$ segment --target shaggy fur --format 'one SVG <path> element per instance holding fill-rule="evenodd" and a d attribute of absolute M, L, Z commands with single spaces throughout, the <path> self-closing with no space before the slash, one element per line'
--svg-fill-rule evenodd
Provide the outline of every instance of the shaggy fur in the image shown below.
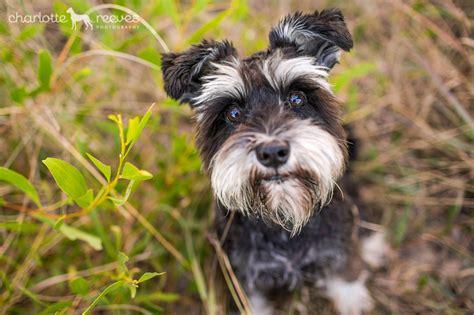
<path fill-rule="evenodd" d="M 317 287 L 335 302 L 337 309 L 344 314 L 358 314 L 371 308 L 372 300 L 364 284 L 361 256 L 356 236 L 354 206 L 349 197 L 334 189 L 344 172 L 347 159 L 346 135 L 340 121 L 341 107 L 334 96 L 327 80 L 331 69 L 338 61 L 340 50 L 350 50 L 353 43 L 340 11 L 333 9 L 311 14 L 297 13 L 286 17 L 269 32 L 270 45 L 268 49 L 244 59 L 240 58 L 230 42 L 204 41 L 182 53 L 163 54 L 162 67 L 166 93 L 175 99 L 189 103 L 195 112 L 197 145 L 205 168 L 210 177 L 217 204 L 217 232 L 222 236 L 229 211 L 236 212 L 225 237 L 224 248 L 238 277 L 249 297 L 256 314 L 272 314 L 271 297 L 307 286 Z"/>

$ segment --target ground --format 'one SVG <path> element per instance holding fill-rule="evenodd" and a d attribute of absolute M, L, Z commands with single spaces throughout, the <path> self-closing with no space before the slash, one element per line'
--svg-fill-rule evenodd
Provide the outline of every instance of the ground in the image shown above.
<path fill-rule="evenodd" d="M 249 1 L 216 2 L 198 1 L 174 2 L 116 1 L 139 14 L 158 32 L 158 38 L 143 24 L 126 24 L 120 29 L 101 28 L 96 23 L 93 30 L 72 31 L 69 24 L 11 23 L 6 17 L 11 14 L 57 13 L 66 15 L 69 7 L 82 14 L 93 7 L 93 2 L 70 1 L 65 2 L 33 1 L 0 3 L 0 100 L 0 165 L 22 174 L 32 182 L 44 207 L 39 209 L 20 189 L 0 181 L 0 312 L 10 314 L 37 313 L 54 309 L 69 313 L 82 313 L 104 291 L 107 297 L 99 301 L 94 310 L 109 313 L 180 313 L 188 314 L 213 313 L 221 309 L 224 300 L 216 297 L 218 285 L 212 279 L 226 262 L 223 255 L 214 256 L 212 200 L 207 177 L 203 172 L 194 146 L 190 110 L 166 98 L 162 86 L 159 52 L 165 51 L 162 40 L 170 50 L 181 50 L 205 38 L 229 38 L 242 56 L 266 48 L 269 27 L 289 12 L 340 7 L 354 38 L 354 50 L 343 56 L 330 81 L 345 107 L 344 121 L 352 125 L 360 146 L 358 158 L 351 169 L 358 183 L 371 222 L 361 222 L 364 227 L 386 229 L 392 250 L 386 265 L 367 281 L 377 306 L 373 314 L 466 314 L 474 311 L 473 172 L 473 24 L 474 8 L 471 1 Z M 104 180 L 84 153 L 89 152 L 116 170 L 120 146 L 115 123 L 106 116 L 120 113 L 125 120 L 145 113 L 152 103 L 156 103 L 146 127 L 128 156 L 128 161 L 154 175 L 134 190 L 125 205 L 116 207 L 108 200 L 93 210 L 64 218 L 67 224 L 92 235 L 102 244 L 103 250 L 96 250 L 86 241 L 68 239 L 58 229 L 63 215 L 77 212 L 78 208 L 58 187 L 42 160 L 53 157 L 65 160 L 79 169 L 96 196 Z M 332 313 L 331 305 L 305 291 L 295 295 L 291 308 L 293 314 Z M 166 272 L 138 285 L 136 297 L 131 297 L 133 282 L 145 272 Z M 94 22 L 97 14 L 111 14 L 108 8 L 89 14 Z M 121 180 L 114 189 L 124 194 L 126 182 Z M 54 218 L 57 230 L 39 218 Z M 104 288 L 120 280 L 114 290 Z"/>

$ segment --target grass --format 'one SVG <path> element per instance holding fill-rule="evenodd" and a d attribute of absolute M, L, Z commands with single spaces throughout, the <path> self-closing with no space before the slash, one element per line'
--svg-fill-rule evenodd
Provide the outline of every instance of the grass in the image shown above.
<path fill-rule="evenodd" d="M 462 314 L 474 310 L 473 217 L 473 114 L 472 6 L 469 1 L 443 2 L 423 0 L 411 1 L 290 1 L 174 2 L 170 0 L 152 2 L 125 0 L 115 3 L 139 13 L 143 20 L 130 29 L 101 29 L 72 31 L 69 24 L 7 23 L 8 14 L 65 13 L 69 6 L 79 13 L 112 14 L 122 18 L 127 13 L 109 5 L 94 7 L 94 2 L 70 1 L 44 1 L 7 2 L 0 5 L 0 100 L 0 165 L 23 175 L 39 194 L 37 203 L 29 185 L 19 187 L 0 180 L 0 312 L 10 314 L 99 312 L 119 314 L 222 313 L 221 284 L 213 280 L 222 266 L 227 283 L 234 283 L 232 273 L 225 268 L 227 258 L 221 254 L 212 233 L 212 200 L 207 179 L 194 148 L 190 109 L 166 98 L 162 88 L 159 52 L 181 50 L 203 38 L 229 38 L 243 55 L 266 48 L 269 27 L 288 12 L 336 6 L 342 9 L 355 41 L 355 49 L 343 57 L 330 80 L 346 108 L 345 121 L 352 124 L 361 146 L 358 160 L 352 168 L 358 178 L 368 220 L 378 225 L 361 223 L 365 226 L 387 229 L 393 249 L 388 266 L 371 277 L 370 286 L 378 305 L 374 313 L 411 314 L 415 313 Z M 154 176 L 134 187 L 127 201 L 113 203 L 108 197 L 119 199 L 126 195 L 130 180 L 121 179 L 111 186 L 86 153 L 91 154 L 120 175 L 125 163 L 119 155 L 123 149 L 116 122 L 106 118 L 120 113 L 124 139 L 135 116 L 143 116 L 152 103 L 156 103 L 148 122 L 127 156 L 127 161 Z M 42 160 L 56 158 L 67 162 L 84 178 L 85 188 L 102 197 L 91 206 L 77 195 L 64 192 Z M 331 311 L 325 301 L 310 299 L 304 292 L 293 299 L 292 312 L 314 312 L 311 305 L 323 313 Z M 99 240 L 102 249 L 94 248 L 83 234 L 73 241 L 64 226 Z M 232 289 L 234 296 L 240 295 L 238 286 Z M 239 307 L 246 309 L 245 300 Z"/>

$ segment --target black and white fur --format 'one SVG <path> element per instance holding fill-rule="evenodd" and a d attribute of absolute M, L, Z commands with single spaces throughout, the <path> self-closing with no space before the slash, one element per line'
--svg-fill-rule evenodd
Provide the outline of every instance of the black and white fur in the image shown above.
<path fill-rule="evenodd" d="M 210 177 L 217 204 L 217 232 L 222 235 L 230 211 L 236 211 L 225 238 L 224 248 L 256 314 L 269 314 L 273 312 L 271 298 L 307 286 L 319 288 L 332 300 L 341 314 L 360 314 L 371 309 L 373 302 L 365 283 L 362 259 L 371 256 L 360 252 L 357 235 L 355 206 L 349 196 L 342 195 L 343 176 L 348 157 L 345 133 L 340 121 L 341 109 L 328 82 L 329 72 L 337 62 L 341 50 L 348 51 L 354 46 L 340 10 L 333 9 L 311 14 L 297 13 L 286 17 L 270 31 L 268 49 L 244 59 L 240 58 L 230 42 L 204 41 L 183 52 L 163 54 L 162 65 L 165 90 L 173 98 L 190 104 L 195 112 L 197 132 L 197 145 L 205 167 Z"/>

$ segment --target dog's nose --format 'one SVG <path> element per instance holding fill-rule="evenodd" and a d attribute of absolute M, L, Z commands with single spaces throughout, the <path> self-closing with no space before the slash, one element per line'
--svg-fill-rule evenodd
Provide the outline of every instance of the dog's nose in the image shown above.
<path fill-rule="evenodd" d="M 256 155 L 259 162 L 263 165 L 267 167 L 277 167 L 286 163 L 289 157 L 290 149 L 289 145 L 285 142 L 281 141 L 272 141 L 272 142 L 261 144 L 256 148 Z"/>

